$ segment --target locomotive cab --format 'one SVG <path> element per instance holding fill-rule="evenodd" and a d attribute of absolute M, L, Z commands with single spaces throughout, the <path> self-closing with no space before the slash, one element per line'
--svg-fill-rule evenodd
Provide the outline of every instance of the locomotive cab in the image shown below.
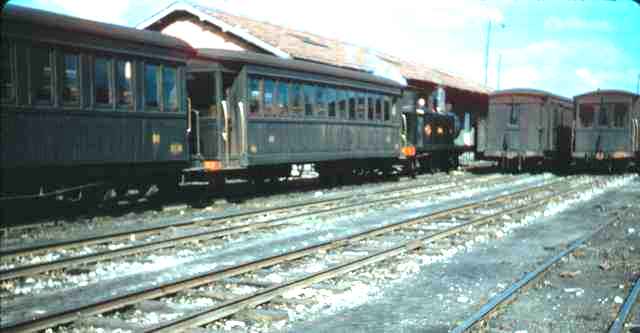
<path fill-rule="evenodd" d="M 428 97 L 423 92 L 412 90 L 405 91 L 401 105 L 404 125 L 404 130 L 402 135 L 404 147 L 403 151 L 406 159 L 410 161 L 413 167 L 422 171 L 441 170 L 446 171 L 457 166 L 457 153 L 453 142 L 461 130 L 456 118 L 453 114 L 444 112 L 444 91 L 440 88 Z"/>

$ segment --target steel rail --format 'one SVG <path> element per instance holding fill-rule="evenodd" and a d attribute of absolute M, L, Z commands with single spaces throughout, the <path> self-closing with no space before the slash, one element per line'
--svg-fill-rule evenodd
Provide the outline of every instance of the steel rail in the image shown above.
<path fill-rule="evenodd" d="M 493 203 L 503 202 L 516 197 L 522 197 L 553 188 L 555 186 L 566 181 L 559 180 L 548 184 L 538 186 L 480 201 L 442 210 L 379 227 L 348 236 L 304 247 L 300 249 L 247 262 L 231 267 L 215 270 L 179 280 L 174 282 L 141 290 L 72 309 L 46 315 L 27 321 L 15 323 L 0 327 L 5 332 L 31 332 L 41 330 L 75 321 L 80 315 L 85 316 L 96 315 L 140 302 L 144 300 L 157 298 L 184 290 L 194 288 L 227 278 L 278 264 L 283 262 L 295 260 L 315 253 L 347 246 L 353 242 L 365 239 L 406 227 L 414 224 L 425 223 L 425 220 L 433 220 L 451 215 L 455 213 L 472 209 Z M 434 235 L 423 238 L 435 240 L 446 237 L 453 233 L 453 229 L 461 231 L 471 223 L 465 223 Z M 578 188 L 551 196 L 555 198 L 578 192 L 584 189 Z M 498 219 L 504 212 L 479 219 L 488 223 L 490 219 Z M 553 198 L 549 198 L 544 201 L 549 202 Z M 482 223 L 476 220 L 476 224 Z M 409 243 L 421 243 L 413 241 Z"/>
<path fill-rule="evenodd" d="M 598 227 L 594 231 L 583 237 L 575 241 L 568 247 L 558 254 L 548 259 L 534 270 L 526 274 L 520 279 L 509 287 L 493 297 L 475 313 L 466 319 L 450 332 L 454 333 L 461 333 L 467 331 L 478 324 L 492 314 L 495 309 L 502 304 L 513 299 L 522 289 L 540 278 L 562 259 L 573 252 L 597 234 L 613 223 L 619 221 L 622 214 L 630 209 L 626 208 L 617 214 L 612 218 Z"/>
<path fill-rule="evenodd" d="M 423 237 L 418 238 L 390 248 L 382 250 L 370 255 L 363 256 L 309 275 L 265 289 L 249 295 L 239 297 L 163 324 L 158 325 L 144 331 L 145 333 L 156 332 L 175 332 L 207 324 L 231 315 L 250 307 L 254 307 L 267 302 L 276 297 L 280 296 L 285 292 L 292 289 L 306 287 L 390 258 L 424 247 L 428 244 L 462 232 L 469 226 L 478 226 L 494 222 L 506 213 L 511 214 L 530 210 L 541 207 L 553 200 L 572 193 L 578 193 L 581 189 L 575 189 L 559 194 L 555 194 L 549 197 L 538 200 L 533 203 L 523 205 L 469 221 Z"/>
<path fill-rule="evenodd" d="M 184 227 L 203 224 L 207 225 L 223 223 L 230 219 L 234 219 L 269 213 L 275 213 L 297 208 L 343 201 L 344 200 L 358 197 L 359 194 L 347 193 L 324 198 L 307 200 L 291 204 L 272 207 L 247 210 L 225 214 L 214 214 L 206 216 L 200 216 L 177 222 L 134 229 L 126 230 L 76 239 L 66 240 L 28 246 L 6 250 L 0 250 L 0 256 L 4 259 L 13 258 L 30 254 L 54 250 L 62 248 L 77 247 L 96 244 L 105 243 L 110 241 L 129 238 L 132 234 L 139 235 L 150 235 L 159 233 L 171 227 Z M 420 188 L 421 185 L 410 184 L 401 186 L 386 188 L 381 191 L 368 194 L 371 195 L 376 195 L 393 192 L 397 192 L 414 188 Z M 482 178 L 483 181 L 489 181 L 493 179 L 500 179 L 508 177 L 500 177 L 494 178 L 491 176 Z M 435 184 L 428 184 L 432 187 L 448 183 L 449 179 Z M 473 178 L 466 176 L 463 180 Z"/>
<path fill-rule="evenodd" d="M 318 215 L 326 213 L 335 213 L 356 208 L 387 202 L 392 203 L 425 194 L 421 192 L 398 196 L 388 199 L 384 198 L 365 202 L 355 203 L 343 206 L 323 209 L 286 216 L 264 221 L 199 232 L 193 234 L 148 242 L 141 244 L 128 246 L 117 249 L 63 258 L 48 262 L 21 266 L 0 271 L 0 282 L 21 277 L 33 275 L 63 268 L 102 261 L 173 247 L 183 243 L 199 241 L 204 241 L 266 228 L 276 227 L 283 221 L 306 216 Z M 449 192 L 453 185 L 444 189 L 440 189 L 429 195 L 436 195 Z"/>
<path fill-rule="evenodd" d="M 629 314 L 636 303 L 639 295 L 640 295 L 640 277 L 638 277 L 634 283 L 633 287 L 630 291 L 621 308 L 620 309 L 616 318 L 611 325 L 608 331 L 610 333 L 622 333 L 624 329 L 624 325 L 626 321 Z"/>

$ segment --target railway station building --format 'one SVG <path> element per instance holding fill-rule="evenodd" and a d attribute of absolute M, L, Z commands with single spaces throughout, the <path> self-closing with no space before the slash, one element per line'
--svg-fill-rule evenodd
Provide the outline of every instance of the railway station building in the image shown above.
<path fill-rule="evenodd" d="M 451 111 L 457 114 L 460 119 L 467 117 L 474 128 L 478 120 L 486 117 L 488 110 L 488 97 L 490 90 L 486 87 L 420 63 L 409 61 L 350 43 L 305 32 L 278 25 L 228 13 L 215 9 L 184 2 L 175 2 L 138 25 L 138 28 L 158 31 L 180 38 L 195 48 L 209 48 L 256 52 L 286 58 L 325 64 L 355 70 L 372 72 L 394 79 L 404 81 L 410 89 L 420 96 L 430 96 L 438 87 L 442 87 L 446 94 L 447 103 L 451 104 Z"/>

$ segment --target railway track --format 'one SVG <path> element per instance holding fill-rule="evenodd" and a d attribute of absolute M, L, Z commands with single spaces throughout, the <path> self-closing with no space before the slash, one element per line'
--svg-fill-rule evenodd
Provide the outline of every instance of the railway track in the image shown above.
<path fill-rule="evenodd" d="M 570 256 L 576 253 L 595 237 L 616 223 L 619 222 L 631 212 L 631 208 L 627 207 L 611 215 L 615 215 L 605 222 L 601 224 L 590 233 L 572 242 L 562 251 L 550 258 L 549 258 L 502 291 L 491 298 L 476 311 L 457 326 L 450 332 L 459 333 L 471 331 L 484 331 L 487 327 L 488 323 L 501 312 L 506 311 L 508 304 L 515 302 L 518 297 L 523 296 L 524 292 L 528 290 L 540 281 L 553 270 L 557 270 L 563 266 Z M 624 303 L 620 308 L 618 314 L 610 327 L 609 332 L 622 332 L 625 321 L 640 292 L 640 279 L 636 279 L 633 288 L 630 288 L 629 293 Z M 572 274 L 580 274 L 580 271 L 572 272 L 565 272 L 558 274 L 561 276 L 572 276 Z M 569 291 L 578 290 L 578 293 L 585 293 L 581 288 L 570 288 Z M 581 258 L 585 254 L 580 254 L 576 256 Z M 545 284 L 550 282 L 545 281 Z"/>
<path fill-rule="evenodd" d="M 625 328 L 625 324 L 629 317 L 631 311 L 634 306 L 638 304 L 638 299 L 640 295 L 640 277 L 637 278 L 629 292 L 615 319 L 611 325 L 608 332 L 611 333 L 619 333 L 623 332 Z"/>
<path fill-rule="evenodd" d="M 0 236 L 9 237 L 13 235 L 27 232 L 31 233 L 57 226 L 62 223 L 58 221 L 50 221 L 38 222 L 34 221 L 26 224 L 12 224 L 6 223 L 0 226 Z M 431 175 L 422 175 L 415 179 L 410 178 L 401 180 L 390 184 L 383 183 L 383 185 L 374 183 L 369 185 L 374 188 L 385 189 L 407 187 L 412 187 L 406 183 L 417 184 L 415 183 L 425 184 L 433 181 L 433 176 L 438 176 L 439 174 Z M 296 184 L 295 188 L 299 190 L 313 191 L 324 188 L 313 186 L 307 182 L 318 183 L 313 179 L 301 179 L 295 181 L 298 182 L 302 181 L 306 184 L 300 185 Z M 480 165 L 482 166 L 475 166 L 461 167 L 465 171 L 470 171 L 486 169 L 489 166 Z M 237 194 L 232 196 L 233 199 L 243 201 L 255 197 L 255 195 L 249 196 Z M 272 197 L 286 196 L 288 192 L 277 191 Z M 446 179 L 456 179 L 448 174 L 440 174 Z M 265 198 L 261 197 L 261 204 Z M 232 209 L 234 205 L 227 205 Z M 466 177 L 471 177 L 474 175 L 466 175 Z M 252 190 L 251 194 L 256 194 Z M 365 189 L 363 193 L 368 192 Z M 347 188 L 351 187 L 348 184 Z"/>
<path fill-rule="evenodd" d="M 262 207 L 255 208 L 253 207 L 240 210 L 234 207 L 226 207 L 232 211 L 232 213 L 223 214 L 215 213 L 208 213 L 188 219 L 165 224 L 180 226 L 192 224 L 209 219 L 213 221 L 236 217 L 251 217 L 251 215 L 258 215 L 264 213 L 274 213 L 280 210 L 302 207 L 319 203 L 324 203 L 334 202 L 351 198 L 362 195 L 363 196 L 378 193 L 382 194 L 411 189 L 423 186 L 435 186 L 445 184 L 449 182 L 462 181 L 474 178 L 471 174 L 460 177 L 455 177 L 448 175 L 443 175 L 445 176 L 435 183 L 430 177 L 425 177 L 416 182 L 409 182 L 405 181 L 400 184 L 396 183 L 389 185 L 376 186 L 362 190 L 348 191 L 345 193 L 333 193 L 319 199 L 315 197 L 315 194 L 308 195 L 304 198 L 285 205 L 279 204 L 273 204 L 273 200 L 261 201 L 260 203 Z M 35 234 L 42 233 L 46 237 L 51 237 L 48 233 L 60 223 L 51 221 L 34 224 L 29 224 L 22 226 L 9 226 L 0 228 L 0 232 L 4 235 L 5 238 L 18 236 L 25 233 Z M 9 247 L 1 250 L 0 254 L 12 255 L 9 251 L 17 252 L 20 247 L 27 249 L 34 246 L 27 246 L 21 245 L 17 248 Z M 147 228 L 130 228 L 125 232 L 145 232 Z M 92 241 L 91 235 L 82 235 L 88 241 Z M 281 198 L 276 195 L 274 200 L 282 200 L 287 198 Z M 140 224 L 136 220 L 134 224 Z M 223 212 L 226 209 L 222 207 Z M 91 226 L 97 228 L 100 226 Z M 110 234 L 114 232 L 106 232 Z"/>
<path fill-rule="evenodd" d="M 158 298 L 201 286 L 208 285 L 233 277 L 237 277 L 288 262 L 293 262 L 320 254 L 325 257 L 329 251 L 336 251 L 348 248 L 355 251 L 370 248 L 373 240 L 384 235 L 400 235 L 407 240 L 398 245 L 385 246 L 378 242 L 382 249 L 339 264 L 316 273 L 305 275 L 249 295 L 232 299 L 182 317 L 178 320 L 150 328 L 149 331 L 172 331 L 209 323 L 252 306 L 265 303 L 293 288 L 299 288 L 332 278 L 393 257 L 411 251 L 466 233 L 475 234 L 474 228 L 496 224 L 504 223 L 501 217 L 505 214 L 525 214 L 592 187 L 592 183 L 584 182 L 576 186 L 564 180 L 473 203 L 442 210 L 422 216 L 410 218 L 341 238 L 315 244 L 281 254 L 236 265 L 159 286 L 124 294 L 94 303 L 75 308 L 40 316 L 29 321 L 15 322 L 2 327 L 6 332 L 23 331 L 32 331 L 72 322 L 78 318 L 76 314 L 81 313 L 85 316 L 98 314 L 135 304 L 144 300 Z M 474 216 L 474 210 L 482 207 L 492 207 L 497 211 L 492 214 L 457 222 L 453 227 L 448 223 L 438 227 L 437 221 L 453 216 Z"/>
<path fill-rule="evenodd" d="M 454 187 L 460 186 L 460 182 L 454 185 L 447 185 L 445 181 L 426 188 L 422 188 L 415 192 L 403 193 L 411 189 L 416 190 L 415 186 L 388 189 L 375 193 L 376 196 L 385 196 L 377 199 L 358 198 L 356 202 L 346 202 L 354 197 L 341 196 L 337 198 L 321 199 L 284 207 L 277 207 L 227 215 L 216 219 L 203 220 L 199 218 L 176 224 L 158 226 L 108 235 L 100 235 L 90 238 L 23 248 L 1 253 L 5 263 L 12 258 L 17 259 L 21 256 L 32 255 L 39 253 L 49 253 L 55 250 L 83 247 L 94 244 L 99 244 L 125 240 L 136 239 L 142 236 L 156 235 L 169 228 L 193 226 L 204 227 L 215 225 L 219 228 L 207 228 L 203 231 L 193 232 L 185 235 L 147 241 L 141 241 L 136 244 L 82 255 L 64 257 L 56 260 L 29 265 L 20 266 L 0 271 L 0 282 L 18 278 L 70 267 L 144 253 L 177 246 L 189 242 L 202 242 L 261 229 L 288 226 L 287 221 L 296 218 L 314 216 L 321 214 L 335 214 L 383 204 L 387 205 L 423 196 L 428 192 L 429 198 L 450 193 Z M 486 186 L 498 184 L 511 177 L 487 177 L 470 182 L 463 180 L 462 184 L 471 186 L 480 185 Z M 266 219 L 252 221 L 267 214 L 276 214 Z"/>

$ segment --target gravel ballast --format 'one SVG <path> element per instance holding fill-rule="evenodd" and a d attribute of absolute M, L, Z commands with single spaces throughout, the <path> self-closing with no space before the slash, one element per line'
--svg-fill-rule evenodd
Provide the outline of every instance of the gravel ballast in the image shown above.
<path fill-rule="evenodd" d="M 533 269 L 541 262 L 559 252 L 570 242 L 588 234 L 598 225 L 604 222 L 610 217 L 609 213 L 623 207 L 631 206 L 635 209 L 640 209 L 640 181 L 636 178 L 629 183 L 583 202 L 573 205 L 554 215 L 529 219 L 520 227 L 506 227 L 503 234 L 490 242 L 478 243 L 464 251 L 459 251 L 447 260 L 431 262 L 427 265 L 410 265 L 415 274 L 408 274 L 405 278 L 389 282 L 376 294 L 368 295 L 368 301 L 362 304 L 354 298 L 354 306 L 336 311 L 326 311 L 327 315 L 317 314 L 287 326 L 284 331 L 295 332 L 448 332 L 459 322 L 474 312 L 492 296 L 506 288 L 524 273 Z M 543 318 L 545 313 L 522 311 L 531 318 Z M 416 256 L 413 262 L 419 263 L 420 256 Z M 611 297 L 623 293 L 618 290 Z M 515 327 L 504 332 L 517 331 Z M 636 260 L 639 254 L 634 251 Z M 599 281 L 590 281 L 596 285 Z"/>

